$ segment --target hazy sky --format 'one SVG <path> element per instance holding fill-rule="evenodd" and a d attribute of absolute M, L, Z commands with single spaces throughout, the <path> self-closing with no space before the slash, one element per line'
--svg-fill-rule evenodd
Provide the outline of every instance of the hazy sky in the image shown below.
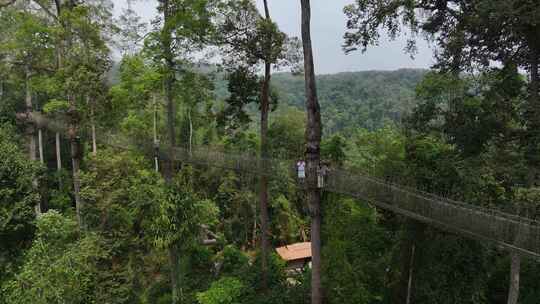
<path fill-rule="evenodd" d="M 385 38 L 381 39 L 380 46 L 372 47 L 365 53 L 357 52 L 345 55 L 341 47 L 345 30 L 345 17 L 343 13 L 343 7 L 354 0 L 312 0 L 312 38 L 314 51 L 316 74 L 326 74 L 346 71 L 377 70 L 391 70 L 401 68 L 428 68 L 433 62 L 431 50 L 423 40 L 418 43 L 419 49 L 415 59 L 411 59 L 409 55 L 404 53 L 405 39 L 400 39 L 393 41 L 389 41 Z M 281 30 L 291 36 L 300 36 L 300 0 L 269 0 L 270 12 L 274 21 L 278 23 Z M 132 6 L 135 11 L 147 21 L 151 20 L 156 14 L 156 0 L 151 0 L 135 1 Z M 127 4 L 126 0 L 112 0 L 115 4 L 115 12 L 117 16 Z M 258 7 L 262 9 L 262 0 L 257 0 Z"/>

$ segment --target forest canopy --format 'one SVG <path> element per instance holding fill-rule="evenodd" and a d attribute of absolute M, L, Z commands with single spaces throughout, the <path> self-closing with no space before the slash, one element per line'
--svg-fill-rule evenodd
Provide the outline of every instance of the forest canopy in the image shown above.
<path fill-rule="evenodd" d="M 540 105 L 538 67 L 540 56 L 540 3 L 521 0 L 387 0 L 354 0 L 344 8 L 343 52 L 365 51 L 379 43 L 382 37 L 408 36 L 406 51 L 414 53 L 416 41 L 427 38 L 433 45 L 435 65 L 429 69 L 347 72 L 329 75 L 317 75 L 309 25 L 319 21 L 311 12 L 309 0 L 300 0 L 301 38 L 286 34 L 275 21 L 274 0 L 157 0 L 155 18 L 147 25 L 129 4 L 117 17 L 109 0 L 0 0 L 0 274 L 0 304 L 46 303 L 301 304 L 395 303 L 536 304 L 540 296 L 540 265 L 526 245 L 522 236 L 537 236 L 540 192 Z M 410 208 L 400 214 L 398 206 L 378 204 L 369 196 L 357 195 L 369 191 Z M 474 210 L 466 219 L 436 206 L 459 206 L 458 211 Z M 509 242 L 486 240 L 481 233 L 497 236 L 495 232 L 516 237 Z M 301 258 L 287 258 L 282 249 L 308 248 Z M 465 223 L 479 228 L 480 236 L 458 230 Z M 410 204 L 409 197 L 420 197 L 434 204 Z M 456 226 L 432 225 L 437 215 Z M 496 224 L 503 219 L 512 223 L 499 230 Z M 345 185 L 351 192 L 330 191 Z M 473 222 L 486 214 L 486 223 Z"/>

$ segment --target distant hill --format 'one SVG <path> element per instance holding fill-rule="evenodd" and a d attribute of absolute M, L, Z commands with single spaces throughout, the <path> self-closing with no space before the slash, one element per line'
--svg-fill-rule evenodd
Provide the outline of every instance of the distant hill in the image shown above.
<path fill-rule="evenodd" d="M 427 70 L 413 69 L 401 69 L 394 71 L 374 71 L 350 72 L 317 76 L 318 94 L 322 112 L 325 133 L 328 134 L 340 131 L 346 132 L 358 128 L 377 129 L 389 121 L 399 122 L 404 116 L 411 111 L 415 104 L 415 88 L 427 72 Z M 272 84 L 279 93 L 281 104 L 285 104 L 304 109 L 304 80 L 302 76 L 294 76 L 289 73 L 277 73 L 272 76 Z"/>
<path fill-rule="evenodd" d="M 381 127 L 389 121 L 398 122 L 415 106 L 415 87 L 429 70 L 415 69 L 400 69 L 393 71 L 372 71 L 348 72 L 317 76 L 317 85 L 319 100 L 322 110 L 324 131 L 326 135 L 338 132 L 347 133 L 357 128 L 376 129 Z M 278 92 L 280 104 L 304 109 L 304 76 L 294 76 L 289 73 L 277 73 L 272 75 L 272 87 Z M 215 94 L 218 100 L 224 100 L 228 94 L 227 85 L 223 73 L 212 73 L 215 81 Z M 108 78 L 111 85 L 118 83 L 118 64 L 114 64 L 109 73 Z M 257 106 L 250 106 L 249 110 L 254 116 L 259 114 Z M 205 72 L 213 70 L 207 67 Z"/>

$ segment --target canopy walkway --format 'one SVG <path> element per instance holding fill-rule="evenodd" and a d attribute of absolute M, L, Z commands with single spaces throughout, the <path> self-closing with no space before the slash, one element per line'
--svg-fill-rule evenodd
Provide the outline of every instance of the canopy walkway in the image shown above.
<path fill-rule="evenodd" d="M 337 168 L 333 168 L 328 173 L 325 180 L 324 190 L 335 193 L 351 196 L 370 203 L 376 206 L 431 225 L 475 239 L 490 241 L 504 248 L 518 251 L 525 255 L 540 259 L 540 222 L 527 218 L 493 209 L 473 205 L 449 199 L 407 187 L 386 182 L 368 175 Z M 209 166 L 267 176 L 271 178 L 283 178 L 283 172 L 288 170 L 291 175 L 295 174 L 295 160 L 263 159 L 252 155 L 240 153 L 228 153 L 212 150 L 208 147 L 199 147 L 190 151 L 183 148 L 175 148 L 173 157 L 178 161 L 198 165 Z M 101 143 L 113 147 L 125 149 L 135 146 L 148 150 L 152 149 L 151 144 L 138 145 L 127 139 L 114 136 L 103 136 Z M 41 125 L 53 131 L 64 133 L 66 129 L 64 123 L 46 121 Z M 35 121 L 42 119 L 40 115 L 36 114 L 29 118 Z M 162 152 L 160 156 L 164 160 L 168 155 Z"/>
<path fill-rule="evenodd" d="M 428 224 L 437 226 L 445 230 L 461 234 L 471 238 L 493 242 L 507 249 L 511 249 L 536 258 L 540 258 L 540 223 L 534 220 L 493 209 L 481 207 L 445 198 L 406 187 L 389 183 L 373 177 L 340 169 L 331 169 L 326 178 L 324 190 L 335 193 L 348 195 L 370 203 L 376 206 Z M 196 148 L 191 151 L 181 148 L 176 148 L 175 159 L 182 162 L 234 170 L 273 177 L 283 177 L 277 172 L 286 168 L 291 172 L 295 171 L 295 162 L 291 160 L 263 159 L 246 154 L 237 154 L 220 152 L 206 148 Z"/>

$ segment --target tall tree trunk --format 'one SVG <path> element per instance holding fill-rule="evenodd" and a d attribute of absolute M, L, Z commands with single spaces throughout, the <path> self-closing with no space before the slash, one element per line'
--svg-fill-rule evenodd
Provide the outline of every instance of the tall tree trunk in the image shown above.
<path fill-rule="evenodd" d="M 55 137 L 56 155 L 57 167 L 57 171 L 61 171 L 62 167 L 61 154 L 61 146 L 60 133 L 56 131 Z M 63 66 L 63 44 L 62 40 L 59 40 L 56 46 L 57 68 L 59 71 Z M 56 15 L 59 16 L 61 15 L 61 5 L 60 0 L 55 0 Z M 60 174 L 59 177 L 59 185 L 61 188 L 62 180 Z"/>
<path fill-rule="evenodd" d="M 262 271 L 263 275 L 262 279 L 264 289 L 267 289 L 267 265 L 269 253 L 269 225 L 268 202 L 268 179 L 266 175 L 260 174 L 260 185 L 259 194 L 261 230 L 261 239 Z M 261 127 L 260 125 L 261 138 L 260 155 L 262 160 L 261 162 L 260 169 L 264 171 L 265 160 L 268 158 L 268 146 L 267 142 L 268 124 L 269 100 L 270 63 L 265 63 L 265 77 L 263 81 L 261 104 Z"/>
<path fill-rule="evenodd" d="M 182 301 L 181 291 L 180 262 L 178 254 L 179 250 L 176 245 L 172 245 L 169 249 L 169 261 L 171 268 L 171 273 L 172 297 L 173 303 L 181 303 Z"/>
<path fill-rule="evenodd" d="M 80 120 L 75 97 L 72 92 L 68 89 L 67 93 L 68 109 L 68 113 L 67 114 L 69 122 L 68 127 L 68 137 L 70 141 L 70 145 L 72 165 L 72 170 L 73 186 L 76 209 L 76 217 L 80 231 L 84 228 L 84 224 L 82 216 L 82 202 L 80 198 L 80 167 L 82 156 L 81 144 L 78 132 Z M 63 20 L 59 18 L 59 24 L 63 29 L 66 34 L 65 38 L 61 41 L 57 47 L 57 59 L 58 69 L 61 70 L 64 64 L 64 59 L 70 57 L 73 39 L 71 32 L 71 25 L 69 20 Z M 73 10 L 77 4 L 73 0 L 65 2 L 64 7 L 61 0 L 55 0 L 55 5 L 58 16 L 62 15 L 61 9 L 65 8 L 69 11 Z"/>
<path fill-rule="evenodd" d="M 174 155 L 176 143 L 175 120 L 175 110 L 173 88 L 176 77 L 175 72 L 175 65 L 172 44 L 172 27 L 170 23 L 173 22 L 171 14 L 171 5 L 168 0 L 161 0 L 163 8 L 163 28 L 161 34 L 161 40 L 166 67 L 164 85 L 167 114 L 167 131 L 169 144 L 168 159 L 164 168 L 164 176 L 167 183 L 171 185 L 175 169 L 174 160 Z M 179 278 L 180 274 L 179 263 L 179 258 L 176 245 L 172 245 L 169 249 L 169 258 L 171 270 L 171 282 L 172 304 L 176 304 L 180 302 L 180 283 Z"/>
<path fill-rule="evenodd" d="M 89 96 L 87 96 L 87 102 L 89 103 L 90 109 L 91 128 L 92 144 L 92 153 L 94 157 L 97 156 L 97 141 L 96 134 L 95 115 L 95 108 L 94 110 L 95 105 L 93 101 L 91 102 L 90 103 Z"/>
<path fill-rule="evenodd" d="M 40 195 L 41 199 L 40 206 L 40 212 L 47 212 L 48 208 L 48 186 L 47 181 L 48 180 L 44 179 L 39 183 Z M 38 130 L 38 140 L 39 156 L 40 162 L 44 167 L 45 165 L 44 155 L 43 138 L 43 132 L 41 127 L 39 127 Z"/>
<path fill-rule="evenodd" d="M 72 170 L 74 194 L 76 209 L 76 216 L 79 227 L 82 230 L 84 226 L 82 215 L 82 210 L 83 206 L 80 197 L 80 167 L 82 154 L 81 147 L 80 139 L 78 134 L 79 122 L 78 112 L 76 106 L 75 99 L 70 92 L 68 96 L 69 108 L 68 113 L 69 117 L 68 136 L 69 134 L 71 152 L 72 166 Z"/>
<path fill-rule="evenodd" d="M 159 149 L 157 133 L 157 115 L 158 115 L 157 111 L 157 107 L 156 98 L 154 94 L 153 96 L 154 109 L 153 120 L 153 134 L 154 154 L 154 159 L 155 171 L 159 173 L 159 158 L 158 160 L 159 154 L 158 156 Z"/>
<path fill-rule="evenodd" d="M 517 304 L 519 296 L 520 278 L 521 258 L 518 252 L 515 251 L 511 251 L 510 256 L 511 256 L 510 275 L 510 280 L 507 304 Z"/>
<path fill-rule="evenodd" d="M 539 76 L 538 72 L 539 66 L 539 61 L 540 51 L 533 48 L 530 61 L 530 76 L 529 95 L 530 93 L 529 100 L 529 106 L 532 115 L 531 120 L 535 123 L 532 125 L 536 126 L 540 125 L 540 114 L 539 91 Z"/>
<path fill-rule="evenodd" d="M 530 81 L 529 86 L 528 115 L 528 131 L 527 144 L 529 145 L 527 153 L 527 160 L 529 167 L 528 187 L 531 187 L 535 185 L 540 165 L 540 160 L 538 155 L 540 147 L 540 135 L 537 133 L 540 128 L 540 112 L 539 89 L 539 77 L 538 73 L 539 63 L 539 52 L 534 50 L 533 50 L 531 55 L 530 64 Z"/>
<path fill-rule="evenodd" d="M 537 133 L 540 128 L 540 111 L 539 88 L 539 77 L 538 73 L 539 63 L 539 50 L 533 46 L 531 51 L 530 66 L 529 100 L 528 103 L 529 114 L 528 137 L 528 145 L 527 161 L 529 168 L 529 174 L 527 182 L 529 187 L 534 187 L 537 183 L 540 164 L 540 160 L 538 156 L 540 145 L 540 135 Z M 521 257 L 516 251 L 511 251 L 510 279 L 508 295 L 508 304 L 516 304 L 518 300 L 519 296 L 520 268 L 521 264 Z M 519 246 L 520 241 L 518 237 L 517 244 Z"/>
<path fill-rule="evenodd" d="M 168 65 L 168 69 L 165 81 L 165 91 L 167 114 L 167 130 L 169 145 L 169 155 L 166 167 L 164 171 L 166 181 L 171 182 L 173 177 L 174 171 L 174 160 L 173 158 L 176 145 L 175 115 L 175 109 L 173 91 L 173 87 L 175 79 L 174 70 L 174 65 L 172 57 L 172 53 L 167 59 Z M 165 53 L 171 53 L 171 49 Z M 170 41 L 169 43 L 169 49 L 170 47 Z"/>
<path fill-rule="evenodd" d="M 56 156 L 57 168 L 58 174 L 62 169 L 61 150 L 61 146 L 60 133 L 58 132 L 56 132 L 55 137 Z M 62 188 L 62 176 L 59 174 L 58 175 L 58 185 L 61 190 Z"/>
<path fill-rule="evenodd" d="M 27 123 L 26 129 L 28 144 L 28 149 L 29 157 L 31 161 L 36 161 L 36 145 L 35 130 L 36 130 L 34 122 L 27 118 L 26 125 Z M 25 66 L 25 98 L 26 114 L 29 119 L 33 110 L 32 95 L 30 84 L 30 70 L 29 66 Z M 40 201 L 35 206 L 35 210 L 36 216 L 39 216 L 41 213 Z M 38 182 L 35 177 L 32 181 L 33 188 L 38 190 Z"/>
<path fill-rule="evenodd" d="M 57 169 L 59 172 L 62 168 L 61 155 L 61 146 L 60 133 L 58 132 L 56 132 L 55 137 L 56 155 L 57 165 Z"/>
<path fill-rule="evenodd" d="M 395 284 L 392 288 L 392 303 L 414 303 L 415 301 L 414 294 L 415 288 L 415 276 L 419 263 L 417 258 L 421 243 L 424 240 L 425 224 L 409 219 L 407 219 L 405 223 L 405 229 L 406 233 L 400 242 L 400 249 L 396 258 L 396 261 L 399 266 Z"/>
<path fill-rule="evenodd" d="M 188 110 L 189 131 L 189 150 L 190 156 L 192 152 L 193 140 L 193 125 L 191 113 L 191 106 Z"/>
<path fill-rule="evenodd" d="M 317 186 L 317 173 L 320 162 L 320 147 L 322 128 L 320 108 L 317 95 L 310 28 L 311 15 L 310 0 L 301 0 L 301 11 L 302 17 L 301 26 L 304 56 L 305 86 L 307 114 L 306 139 L 306 174 L 307 198 L 311 215 L 311 245 L 312 253 L 311 304 L 321 304 L 323 301 L 323 293 L 321 279 L 321 195 L 320 190 Z"/>
<path fill-rule="evenodd" d="M 263 288 L 266 292 L 268 285 L 268 275 L 267 266 L 270 247 L 269 242 L 269 225 L 268 202 L 268 179 L 266 175 L 260 174 L 260 181 L 259 197 L 260 209 L 261 232 L 262 278 Z M 264 164 L 266 159 L 268 158 L 268 144 L 267 135 L 268 131 L 269 99 L 269 89 L 271 77 L 271 64 L 267 59 L 265 62 L 265 72 L 261 90 L 261 118 L 260 133 L 261 139 L 260 154 L 262 161 L 260 167 L 261 170 L 265 170 Z M 267 0 L 264 0 L 265 19 L 270 22 L 271 20 Z M 272 44 L 271 41 L 266 41 L 265 47 L 270 48 Z"/>
<path fill-rule="evenodd" d="M 411 248 L 408 276 L 407 289 L 406 304 L 410 304 L 411 302 L 412 294 L 413 280 L 414 270 L 414 266 L 415 254 L 416 246 L 414 243 Z"/>
<path fill-rule="evenodd" d="M 256 248 L 257 244 L 257 208 L 256 204 L 253 204 L 253 217 L 252 234 L 252 238 L 251 243 L 253 248 Z"/>
<path fill-rule="evenodd" d="M 36 148 L 35 131 L 35 127 L 34 123 L 28 120 L 26 130 L 28 138 L 28 148 L 29 156 L 30 160 L 36 160 Z M 30 72 L 28 67 L 26 67 L 25 86 L 25 100 L 26 112 L 29 118 L 33 110 L 32 97 L 30 85 Z"/>
<path fill-rule="evenodd" d="M 38 131 L 38 145 L 39 155 L 40 163 L 43 164 L 45 163 L 44 159 L 43 148 L 43 137 L 42 133 L 43 133 L 41 128 L 39 128 Z"/>

